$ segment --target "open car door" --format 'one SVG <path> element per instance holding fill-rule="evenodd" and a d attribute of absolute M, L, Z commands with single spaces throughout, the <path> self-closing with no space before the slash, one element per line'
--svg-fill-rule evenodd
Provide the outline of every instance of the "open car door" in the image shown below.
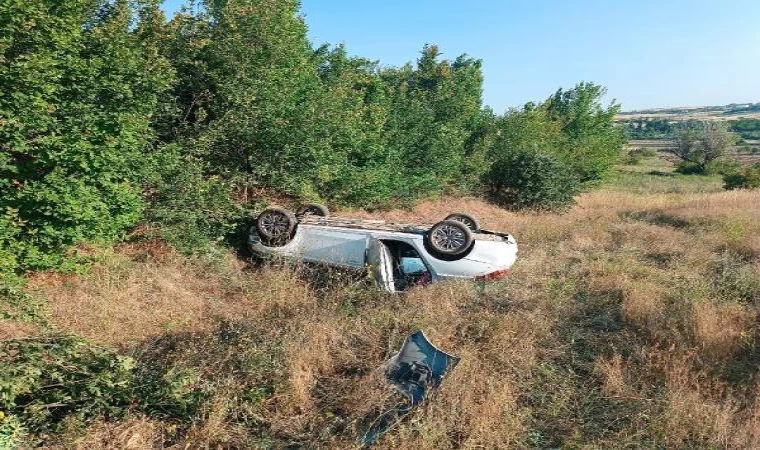
<path fill-rule="evenodd" d="M 393 273 L 392 258 L 389 248 L 378 239 L 370 238 L 367 250 L 367 261 L 377 284 L 387 291 L 392 293 L 396 291 Z"/>

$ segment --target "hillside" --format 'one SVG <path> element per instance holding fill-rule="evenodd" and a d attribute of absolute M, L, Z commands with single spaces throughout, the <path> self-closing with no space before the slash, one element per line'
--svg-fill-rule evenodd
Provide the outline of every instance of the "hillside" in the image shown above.
<path fill-rule="evenodd" d="M 280 265 L 256 266 L 230 253 L 186 258 L 159 241 L 138 239 L 111 250 L 91 249 L 96 262 L 86 274 L 37 273 L 29 276 L 27 290 L 37 299 L 40 318 L 24 321 L 0 320 L 2 338 L 26 339 L 46 329 L 81 335 L 97 348 L 111 349 L 136 361 L 136 388 L 146 383 L 163 386 L 161 406 L 150 408 L 134 402 L 87 427 L 67 418 L 62 435 L 36 435 L 49 448 L 197 448 L 201 447 L 266 448 L 301 447 L 348 448 L 392 396 L 377 369 L 413 330 L 423 329 L 434 343 L 463 358 L 437 396 L 382 438 L 377 448 L 550 448 L 563 447 L 757 448 L 760 443 L 760 407 L 758 401 L 758 309 L 760 294 L 760 191 L 722 191 L 719 178 L 675 175 L 666 162 L 652 157 L 639 166 L 622 167 L 617 178 L 597 191 L 584 194 L 568 213 L 513 213 L 472 198 L 446 198 L 424 202 L 412 210 L 393 210 L 381 213 L 343 212 L 375 218 L 436 220 L 453 210 L 470 211 L 486 226 L 515 233 L 521 254 L 509 277 L 493 284 L 451 283 L 415 289 L 407 295 L 390 296 L 375 291 L 367 281 L 349 282 L 340 276 Z"/>

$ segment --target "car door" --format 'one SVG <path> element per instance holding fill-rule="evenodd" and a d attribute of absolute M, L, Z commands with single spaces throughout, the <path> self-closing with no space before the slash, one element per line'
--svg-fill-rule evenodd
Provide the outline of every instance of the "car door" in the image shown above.
<path fill-rule="evenodd" d="M 297 245 L 297 257 L 307 261 L 360 269 L 364 268 L 364 260 L 367 243 L 367 234 L 355 230 L 334 228 L 322 226 L 301 225 L 296 235 Z"/>
<path fill-rule="evenodd" d="M 395 292 L 395 286 L 392 263 L 392 257 L 389 248 L 379 240 L 374 238 L 370 238 L 367 249 L 367 262 L 374 277 L 379 286 L 389 292 Z"/>

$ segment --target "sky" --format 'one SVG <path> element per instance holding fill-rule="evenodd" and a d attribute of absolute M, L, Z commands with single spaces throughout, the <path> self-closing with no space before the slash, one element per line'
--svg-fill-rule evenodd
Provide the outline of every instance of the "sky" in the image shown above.
<path fill-rule="evenodd" d="M 617 99 L 625 110 L 677 106 L 697 106 L 752 102 L 760 102 L 760 0 L 637 0 L 629 1 L 555 0 L 514 1 L 506 0 L 302 0 L 302 13 L 309 28 L 309 39 L 315 44 L 345 44 L 349 53 L 380 61 L 382 65 L 397 66 L 417 59 L 424 44 L 437 44 L 445 57 L 453 59 L 464 53 L 483 61 L 484 83 L 484 102 L 498 112 L 532 101 L 544 100 L 560 87 L 569 88 L 581 81 L 591 81 L 608 87 L 608 100 Z M 184 0 L 167 0 L 163 5 L 169 14 L 178 9 Z"/>

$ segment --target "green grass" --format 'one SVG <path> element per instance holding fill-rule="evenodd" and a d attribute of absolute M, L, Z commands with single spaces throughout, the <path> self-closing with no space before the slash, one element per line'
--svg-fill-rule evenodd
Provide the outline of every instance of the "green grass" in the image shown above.
<path fill-rule="evenodd" d="M 640 164 L 619 166 L 619 170 L 609 181 L 605 187 L 610 190 L 638 194 L 671 194 L 710 193 L 723 191 L 723 183 L 721 175 L 685 175 L 674 172 L 674 167 L 672 163 L 658 156 L 642 158 Z"/>

